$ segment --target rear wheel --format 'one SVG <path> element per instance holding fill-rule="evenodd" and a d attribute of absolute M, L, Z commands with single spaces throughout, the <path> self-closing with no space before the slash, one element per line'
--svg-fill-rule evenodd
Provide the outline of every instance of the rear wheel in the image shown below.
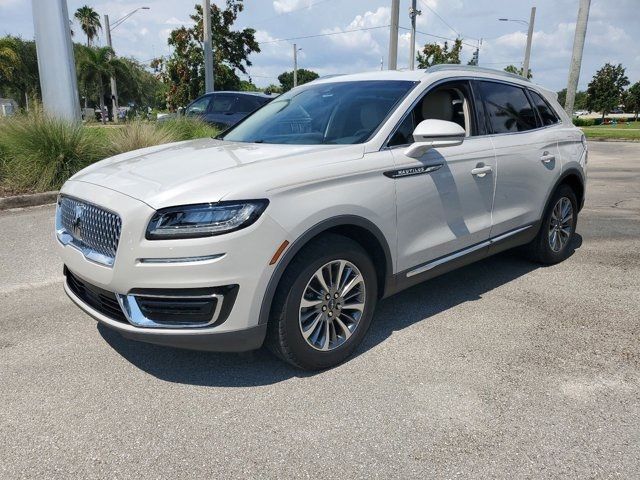
<path fill-rule="evenodd" d="M 359 244 L 345 237 L 328 233 L 311 242 L 301 250 L 288 267 L 278 287 L 268 328 L 267 346 L 282 359 L 298 367 L 308 369 L 320 369 L 334 366 L 345 360 L 361 342 L 370 324 L 377 297 L 377 285 L 375 269 L 371 260 Z"/>
<path fill-rule="evenodd" d="M 566 185 L 560 185 L 551 199 L 537 236 L 526 248 L 530 258 L 535 261 L 545 264 L 555 264 L 567 258 L 571 252 L 570 246 L 574 236 L 577 223 L 577 199 L 572 189 Z"/>

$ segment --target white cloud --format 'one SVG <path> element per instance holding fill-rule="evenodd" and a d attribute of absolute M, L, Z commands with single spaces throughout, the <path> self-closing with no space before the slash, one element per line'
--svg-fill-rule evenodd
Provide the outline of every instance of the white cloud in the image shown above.
<path fill-rule="evenodd" d="M 277 14 L 292 12 L 290 11 L 296 10 L 307 7 L 310 7 L 312 3 L 311 0 L 273 0 L 273 7 Z"/>
<path fill-rule="evenodd" d="M 375 30 L 350 31 L 364 28 L 381 27 L 388 25 L 390 21 L 390 9 L 387 7 L 380 7 L 375 11 L 368 11 L 361 15 L 357 15 L 345 28 L 337 27 L 322 30 L 322 33 L 328 33 L 349 32 L 342 34 L 334 35 L 327 37 L 333 43 L 343 48 L 351 50 L 360 50 L 369 53 L 381 54 L 381 46 L 374 35 Z"/>

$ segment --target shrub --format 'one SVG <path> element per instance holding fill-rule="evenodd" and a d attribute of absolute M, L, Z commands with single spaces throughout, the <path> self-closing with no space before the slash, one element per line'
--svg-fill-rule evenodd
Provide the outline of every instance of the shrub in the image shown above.
<path fill-rule="evenodd" d="M 71 176 L 85 166 L 104 157 L 104 143 L 95 135 L 91 135 L 83 125 L 53 118 L 48 116 L 38 109 L 27 114 L 16 115 L 2 122 L 0 126 L 0 147 L 4 165 L 5 183 L 11 181 L 10 189 L 44 191 L 57 189 Z"/>
<path fill-rule="evenodd" d="M 158 128 L 163 131 L 168 132 L 177 141 L 216 136 L 219 132 L 219 130 L 198 119 L 186 117 L 179 117 L 156 123 Z"/>
<path fill-rule="evenodd" d="M 573 120 L 574 125 L 580 127 L 586 127 L 595 125 L 595 119 L 589 118 L 584 118 L 574 117 Z"/>
<path fill-rule="evenodd" d="M 140 121 L 135 121 L 122 126 L 109 129 L 107 136 L 108 140 L 106 154 L 113 155 L 134 150 L 171 142 L 176 140 L 175 136 L 169 131 L 163 130 L 158 128 L 153 124 Z M 104 128 L 96 130 L 106 130 Z"/>

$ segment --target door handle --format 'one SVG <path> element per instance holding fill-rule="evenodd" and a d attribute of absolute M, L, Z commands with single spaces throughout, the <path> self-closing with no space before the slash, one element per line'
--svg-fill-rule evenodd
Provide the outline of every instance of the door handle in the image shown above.
<path fill-rule="evenodd" d="M 541 162 L 545 164 L 549 164 L 551 162 L 555 161 L 555 156 L 548 153 L 550 152 L 547 151 L 546 150 L 540 158 Z"/>
<path fill-rule="evenodd" d="M 471 170 L 471 174 L 475 176 L 477 176 L 481 178 L 488 174 L 492 172 L 492 167 L 490 166 L 480 166 Z"/>

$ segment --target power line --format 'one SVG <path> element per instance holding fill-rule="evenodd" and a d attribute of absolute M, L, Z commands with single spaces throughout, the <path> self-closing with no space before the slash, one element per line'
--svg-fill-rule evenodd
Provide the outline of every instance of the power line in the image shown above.
<path fill-rule="evenodd" d="M 391 26 L 389 25 L 380 26 L 361 28 L 328 33 L 303 36 L 278 39 L 262 42 L 258 42 L 261 44 L 277 43 L 277 42 L 297 40 L 320 37 L 337 35 L 355 32 L 371 30 L 385 28 L 389 28 Z"/>
<path fill-rule="evenodd" d="M 427 33 L 422 31 L 416 30 L 416 33 L 420 33 L 420 34 L 448 41 L 455 42 L 457 39 L 450 38 L 438 35 Z M 462 44 L 473 48 L 477 48 L 477 45 L 475 45 L 462 41 Z M 410 30 L 409 28 L 400 26 L 399 28 L 403 30 Z"/>
<path fill-rule="evenodd" d="M 421 0 L 420 1 L 420 2 L 423 6 L 429 10 L 435 15 L 451 30 L 459 37 L 463 36 L 454 28 L 434 9 L 429 6 L 425 1 Z"/>

